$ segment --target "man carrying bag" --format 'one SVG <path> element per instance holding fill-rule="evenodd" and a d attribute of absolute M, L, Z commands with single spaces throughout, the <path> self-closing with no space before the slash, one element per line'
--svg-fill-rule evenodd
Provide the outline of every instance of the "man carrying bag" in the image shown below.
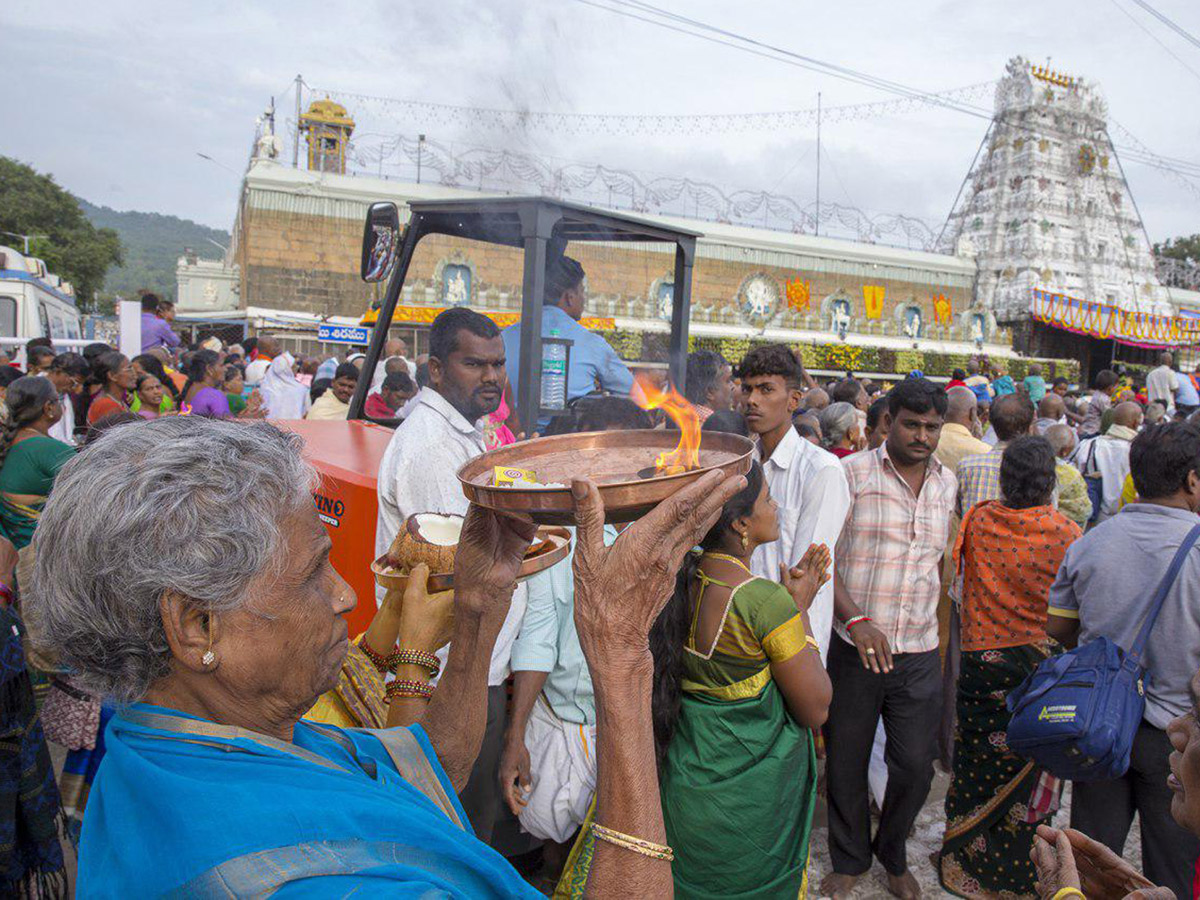
<path fill-rule="evenodd" d="M 1145 876 L 1181 896 L 1189 896 L 1200 841 L 1176 824 L 1169 813 L 1173 794 L 1167 783 L 1170 743 L 1164 730 L 1171 719 L 1189 710 L 1188 682 L 1200 666 L 1200 547 L 1195 546 L 1200 508 L 1200 425 L 1176 422 L 1149 428 L 1134 440 L 1130 454 L 1132 476 L 1140 498 L 1070 546 L 1049 597 L 1048 634 L 1076 652 L 1049 660 L 1008 700 L 1014 715 L 1008 733 L 1012 750 L 1032 757 L 1056 775 L 1074 779 L 1071 825 L 1121 854 L 1135 813 L 1140 817 Z"/>

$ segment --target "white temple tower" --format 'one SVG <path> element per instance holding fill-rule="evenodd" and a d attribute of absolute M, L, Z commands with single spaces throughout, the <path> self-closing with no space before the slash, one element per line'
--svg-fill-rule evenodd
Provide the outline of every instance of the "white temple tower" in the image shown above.
<path fill-rule="evenodd" d="M 990 310 L 998 321 L 1017 325 L 1028 320 L 1034 288 L 1132 312 L 1170 315 L 1173 310 L 1156 275 L 1149 242 L 1107 132 L 1107 105 L 1096 86 L 1016 57 L 1008 62 L 1006 74 L 997 87 L 993 122 L 943 237 L 943 249 L 977 259 L 976 306 Z"/>

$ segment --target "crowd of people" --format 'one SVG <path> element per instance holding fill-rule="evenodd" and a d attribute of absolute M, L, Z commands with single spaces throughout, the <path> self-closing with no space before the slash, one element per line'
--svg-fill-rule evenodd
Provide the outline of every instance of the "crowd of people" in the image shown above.
<path fill-rule="evenodd" d="M 428 357 L 409 361 L 403 343 L 390 341 L 373 373 L 361 356 L 295 360 L 276 338 L 182 348 L 167 305 L 153 297 L 144 306 L 143 353 L 131 361 L 104 344 L 58 354 L 41 338 L 26 349 L 27 373 L 7 378 L 0 445 L 0 593 L 7 593 L 4 728 L 22 736 L 0 777 L 13 821 L 0 821 L 1 886 L 52 897 L 64 887 L 60 831 L 79 841 L 80 896 L 223 892 L 323 896 L 363 889 L 458 896 L 848 896 L 877 861 L 894 896 L 920 897 L 907 842 L 939 766 L 950 778 L 937 872 L 942 888 L 961 897 L 1119 895 L 1157 887 L 1187 896 L 1200 852 L 1200 739 L 1193 680 L 1200 670 L 1200 551 L 1190 555 L 1147 645 L 1146 714 L 1122 778 L 1070 786 L 1070 828 L 1051 828 L 1066 786 L 1007 747 L 1005 698 L 1048 656 L 1101 637 L 1129 646 L 1157 581 L 1200 513 L 1200 404 L 1166 354 L 1141 391 L 1116 371 L 1101 371 L 1086 392 L 1033 366 L 1019 383 L 993 361 L 975 359 L 943 386 L 917 372 L 886 385 L 847 375 L 818 383 L 787 345 L 759 346 L 733 362 L 705 349 L 688 354 L 686 395 L 706 430 L 751 437 L 756 456 L 746 476 L 708 476 L 631 525 L 606 525 L 598 489 L 584 478 L 573 480 L 577 525 L 569 558 L 516 584 L 531 525 L 469 506 L 455 475 L 464 462 L 523 435 L 512 404 L 520 334 L 464 306 L 442 312 L 432 324 Z M 368 378 L 364 414 L 396 426 L 378 472 L 377 557 L 418 512 L 465 516 L 451 593 L 429 593 L 425 566 L 414 568 L 404 591 L 380 589 L 371 627 L 349 641 L 343 616 L 356 600 L 330 559 L 299 438 L 260 419 L 346 419 L 354 392 Z M 622 362 L 600 340 L 572 353 L 566 412 L 528 425 L 543 434 L 664 427 Z M 565 257 L 548 272 L 546 333 L 573 334 L 584 311 L 584 270 Z M 814 813 L 827 805 L 829 872 L 810 885 Z M 1119 859 L 1136 813 L 1142 833 L 1144 875 Z M 45 740 L 70 750 L 56 783 Z"/>

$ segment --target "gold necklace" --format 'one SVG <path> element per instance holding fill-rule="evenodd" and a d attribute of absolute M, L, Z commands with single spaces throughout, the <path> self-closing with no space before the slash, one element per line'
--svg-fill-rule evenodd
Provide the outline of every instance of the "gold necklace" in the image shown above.
<path fill-rule="evenodd" d="M 753 574 L 749 568 L 739 559 L 730 555 L 722 553 L 710 551 L 706 551 L 703 555 L 709 558 L 717 559 L 727 561 L 736 565 L 748 574 Z"/>

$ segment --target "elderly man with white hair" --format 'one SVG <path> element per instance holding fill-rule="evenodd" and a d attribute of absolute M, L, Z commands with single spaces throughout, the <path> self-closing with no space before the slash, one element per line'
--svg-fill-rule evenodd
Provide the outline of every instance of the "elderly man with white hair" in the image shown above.
<path fill-rule="evenodd" d="M 503 858 L 474 836 L 456 794 L 465 784 L 483 736 L 490 651 L 509 608 L 515 579 L 535 531 L 533 524 L 471 507 L 456 552 L 453 640 L 439 686 L 408 688 L 429 698 L 419 725 L 369 731 L 320 725 L 300 719 L 335 684 L 348 647 L 345 615 L 355 604 L 353 592 L 330 562 L 331 540 L 311 501 L 317 475 L 304 460 L 300 436 L 270 426 L 179 416 L 117 427 L 62 467 L 35 534 L 36 564 L 22 601 L 42 641 L 83 686 L 120 704 L 106 732 L 107 750 L 90 795 L 79 853 L 78 889 L 81 896 L 377 896 L 540 897 Z M 671 860 L 659 797 L 651 708 L 653 669 L 648 633 L 671 594 L 677 562 L 715 522 L 725 501 L 745 487 L 746 478 L 712 473 L 670 497 L 606 548 L 603 503 L 594 483 L 577 479 L 572 486 L 578 530 L 574 563 L 577 634 L 596 689 L 598 780 L 589 897 L 670 896 Z M 400 648 L 423 658 L 434 648 L 406 645 L 418 629 L 400 635 Z"/>

